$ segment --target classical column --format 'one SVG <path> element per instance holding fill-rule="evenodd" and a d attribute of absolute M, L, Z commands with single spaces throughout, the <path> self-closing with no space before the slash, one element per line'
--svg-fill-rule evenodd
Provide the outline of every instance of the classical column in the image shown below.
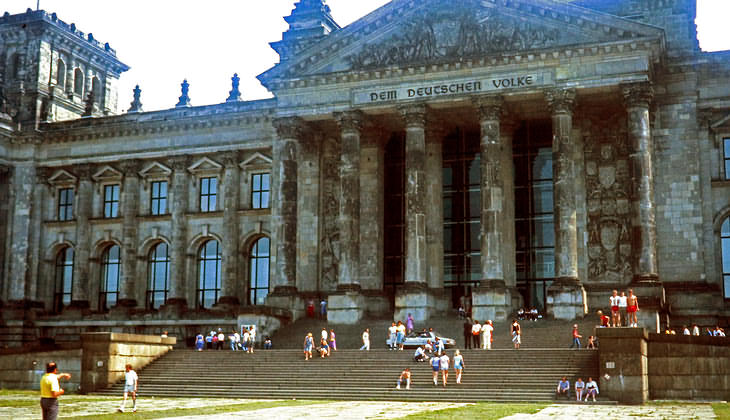
<path fill-rule="evenodd" d="M 505 284 L 503 263 L 505 247 L 504 240 L 504 182 L 502 178 L 502 168 L 503 148 L 500 127 L 503 98 L 495 95 L 478 98 L 475 103 L 478 109 L 480 128 L 480 195 L 481 199 L 480 230 L 481 254 L 480 258 L 481 272 L 480 286 L 472 293 L 472 315 L 475 320 L 505 320 L 511 311 L 511 298 Z"/>
<path fill-rule="evenodd" d="M 10 224 L 9 199 L 10 193 L 11 167 L 0 164 L 0 278 L 0 309 L 3 305 L 3 301 L 7 300 L 7 293 L 8 279 L 6 275 L 6 258 L 10 244 L 8 236 L 8 228 Z"/>
<path fill-rule="evenodd" d="M 276 251 L 274 274 L 271 284 L 273 292 L 268 295 L 267 302 L 272 306 L 282 307 L 293 311 L 294 318 L 299 317 L 299 304 L 297 300 L 296 271 L 297 237 L 297 216 L 298 166 L 297 162 L 298 152 L 298 144 L 304 135 L 305 123 L 298 116 L 275 119 L 273 123 L 278 134 L 273 143 L 272 186 L 272 220 L 273 241 Z"/>
<path fill-rule="evenodd" d="M 84 310 L 89 308 L 89 296 L 90 280 L 89 275 L 91 240 L 91 232 L 89 220 L 92 216 L 93 197 L 92 192 L 93 185 L 91 177 L 94 167 L 90 164 L 82 164 L 73 169 L 78 178 L 78 189 L 76 195 L 76 204 L 74 210 L 76 222 L 76 245 L 74 253 L 73 279 L 70 309 Z"/>
<path fill-rule="evenodd" d="M 66 73 L 65 86 L 64 90 L 70 100 L 73 98 L 74 86 L 74 75 L 75 71 L 76 61 L 75 57 L 70 56 L 68 62 L 66 66 Z"/>
<path fill-rule="evenodd" d="M 628 131 L 634 195 L 634 210 L 632 242 L 635 255 L 633 285 L 634 294 L 639 297 L 641 311 L 637 312 L 639 324 L 646 327 L 653 332 L 659 332 L 661 315 L 666 312 L 665 291 L 658 277 L 657 265 L 655 207 L 653 186 L 652 153 L 653 146 L 651 132 L 649 107 L 653 98 L 653 89 L 649 82 L 622 85 L 622 89 L 628 116 Z"/>
<path fill-rule="evenodd" d="M 323 236 L 325 215 L 320 213 L 321 206 L 320 201 L 325 199 L 320 192 L 325 190 L 322 179 L 324 170 L 321 165 L 324 158 L 322 156 L 324 136 L 315 132 L 310 135 L 301 139 L 298 146 L 297 203 L 297 254 L 296 258 L 297 270 L 297 288 L 300 293 L 325 293 L 324 288 L 320 288 L 320 250 L 324 247 L 319 239 Z M 336 208 L 332 217 L 338 216 Z"/>
<path fill-rule="evenodd" d="M 137 306 L 137 261 L 138 227 L 137 216 L 139 212 L 139 171 L 141 167 L 141 160 L 127 160 L 119 164 L 124 176 L 121 194 L 122 218 L 122 268 L 119 289 L 120 295 L 117 306 L 124 308 L 132 308 Z"/>
<path fill-rule="evenodd" d="M 187 231 L 187 224 L 186 215 L 188 204 L 188 176 L 187 171 L 188 161 L 186 157 L 180 156 L 172 159 L 169 165 L 173 168 L 171 191 L 172 199 L 170 204 L 171 220 L 171 231 L 169 287 L 168 297 L 164 306 L 165 310 L 178 310 L 187 306 L 186 267 Z"/>
<path fill-rule="evenodd" d="M 32 280 L 30 274 L 31 265 L 30 260 L 30 240 L 32 233 L 31 215 L 33 207 L 33 195 L 36 178 L 36 169 L 33 162 L 23 162 L 13 167 L 11 182 L 11 198 L 9 244 L 10 249 L 9 256 L 8 286 L 7 297 L 9 305 L 24 309 L 28 305 L 31 298 L 28 294 L 29 284 Z"/>
<path fill-rule="evenodd" d="M 434 299 L 435 309 L 443 312 L 449 308 L 450 298 L 445 295 L 444 284 L 443 208 L 443 145 L 444 133 L 440 124 L 432 123 L 426 128 L 425 181 L 425 209 L 426 231 L 427 261 L 427 284 Z"/>
<path fill-rule="evenodd" d="M 405 284 L 396 294 L 396 301 L 394 319 L 405 319 L 410 312 L 416 321 L 425 321 L 430 317 L 431 301 L 427 286 L 427 262 L 426 225 L 426 136 L 425 132 L 426 124 L 426 106 L 422 103 L 399 108 L 406 126 L 405 189 L 406 210 L 405 219 Z"/>
<path fill-rule="evenodd" d="M 335 115 L 341 131 L 340 180 L 340 187 L 341 195 L 338 220 L 340 252 L 337 293 L 329 296 L 328 322 L 343 323 L 354 324 L 361 320 L 364 314 L 364 302 L 360 293 L 361 288 L 359 274 L 360 238 L 360 170 L 361 134 L 364 115 L 358 111 L 341 112 Z"/>
<path fill-rule="evenodd" d="M 585 315 L 585 292 L 578 279 L 576 200 L 574 182 L 575 177 L 573 153 L 574 145 L 571 135 L 572 129 L 572 119 L 576 93 L 574 89 L 557 88 L 545 91 L 545 95 L 552 117 L 553 141 L 553 188 L 555 235 L 555 281 L 548 291 L 547 306 L 548 315 L 561 319 L 572 319 Z"/>
<path fill-rule="evenodd" d="M 220 155 L 224 166 L 222 185 L 224 193 L 223 200 L 222 259 L 223 265 L 221 295 L 217 304 L 236 306 L 240 304 L 239 291 L 241 287 L 238 280 L 239 242 L 239 226 L 237 214 L 239 203 L 240 180 L 239 157 L 237 152 L 233 151 Z"/>

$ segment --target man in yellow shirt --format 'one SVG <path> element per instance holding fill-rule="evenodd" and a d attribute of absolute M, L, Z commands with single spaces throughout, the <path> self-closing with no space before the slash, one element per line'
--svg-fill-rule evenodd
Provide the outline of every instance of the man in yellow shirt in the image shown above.
<path fill-rule="evenodd" d="M 59 379 L 70 379 L 71 375 L 67 373 L 63 373 L 59 374 L 57 366 L 55 362 L 49 362 L 46 367 L 46 373 L 42 378 L 40 382 L 40 388 L 41 398 L 40 403 L 42 411 L 42 420 L 56 420 L 59 408 L 57 398 L 65 392 L 61 387 L 60 389 Z"/>

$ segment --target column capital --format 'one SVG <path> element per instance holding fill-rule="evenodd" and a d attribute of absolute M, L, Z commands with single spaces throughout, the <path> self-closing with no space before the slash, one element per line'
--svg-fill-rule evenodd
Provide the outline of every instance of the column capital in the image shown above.
<path fill-rule="evenodd" d="M 483 95 L 475 98 L 473 101 L 479 112 L 479 116 L 480 122 L 487 121 L 497 121 L 501 119 L 502 110 L 504 101 L 502 95 Z"/>
<path fill-rule="evenodd" d="M 575 106 L 576 94 L 576 90 L 571 88 L 554 88 L 552 89 L 548 89 L 544 91 L 545 98 L 548 103 L 552 115 L 561 114 L 572 114 Z"/>
<path fill-rule="evenodd" d="M 359 110 L 350 110 L 352 111 L 338 112 L 334 113 L 334 117 L 342 131 L 356 131 L 361 132 L 365 123 L 367 118 L 363 112 Z"/>
<path fill-rule="evenodd" d="M 223 163 L 224 167 L 228 168 L 232 168 L 237 167 L 240 162 L 240 155 L 238 151 L 225 151 L 217 154 L 216 157 Z"/>
<path fill-rule="evenodd" d="M 402 116 L 407 128 L 414 127 L 425 128 L 426 124 L 427 110 L 426 104 L 421 103 L 399 106 L 398 109 Z"/>
<path fill-rule="evenodd" d="M 287 117 L 275 118 L 272 122 L 279 138 L 286 139 L 293 139 L 300 140 L 303 134 L 306 129 L 306 124 L 302 118 L 293 116 L 295 117 Z"/>
<path fill-rule="evenodd" d="M 627 108 L 636 107 L 648 108 L 653 99 L 654 93 L 653 88 L 650 82 L 638 82 L 636 83 L 630 83 L 622 84 L 621 87 L 624 99 L 624 102 Z"/>

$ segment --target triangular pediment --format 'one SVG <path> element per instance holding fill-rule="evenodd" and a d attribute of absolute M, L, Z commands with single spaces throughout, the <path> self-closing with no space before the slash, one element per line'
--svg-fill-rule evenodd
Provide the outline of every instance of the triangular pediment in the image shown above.
<path fill-rule="evenodd" d="M 393 0 L 393 1 L 349 26 L 331 34 L 313 46 L 259 76 L 264 85 L 272 81 L 342 72 L 422 66 L 458 62 L 498 55 L 516 54 L 557 49 L 572 46 L 591 46 L 603 43 L 628 42 L 645 38 L 660 39 L 664 32 L 659 28 L 554 0 Z"/>
<path fill-rule="evenodd" d="M 142 177 L 147 179 L 152 178 L 166 178 L 170 176 L 172 172 L 172 170 L 166 166 L 158 162 L 152 162 L 144 167 L 139 173 Z"/>
<path fill-rule="evenodd" d="M 51 185 L 58 185 L 73 184 L 77 181 L 77 177 L 76 177 L 67 171 L 62 169 L 55 172 L 48 180 Z"/>
<path fill-rule="evenodd" d="M 92 179 L 97 182 L 112 181 L 117 181 L 122 179 L 122 173 L 114 168 L 108 165 L 106 165 L 98 171 L 92 175 Z"/>
<path fill-rule="evenodd" d="M 190 172 L 195 174 L 210 173 L 215 173 L 219 172 L 223 169 L 222 165 L 206 157 L 203 157 L 195 162 L 195 163 L 188 168 Z"/>
<path fill-rule="evenodd" d="M 252 167 L 271 166 L 272 162 L 271 158 L 259 152 L 255 152 L 241 163 L 240 166 L 243 169 L 248 167 Z"/>

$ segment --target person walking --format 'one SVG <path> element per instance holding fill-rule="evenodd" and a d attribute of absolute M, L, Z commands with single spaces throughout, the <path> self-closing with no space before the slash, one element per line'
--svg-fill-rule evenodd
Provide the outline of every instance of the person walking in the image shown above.
<path fill-rule="evenodd" d="M 481 332 L 482 350 L 491 350 L 491 345 L 493 337 L 493 326 L 491 320 L 487 320 L 482 326 Z"/>
<path fill-rule="evenodd" d="M 473 323 L 471 332 L 473 341 L 472 348 L 477 349 L 481 348 L 480 347 L 480 346 L 481 325 L 478 320 L 474 320 L 474 323 Z"/>
<path fill-rule="evenodd" d="M 70 379 L 71 375 L 67 373 L 58 373 L 57 363 L 53 362 L 49 362 L 46 366 L 46 374 L 41 378 L 40 385 L 40 403 L 43 420 L 56 420 L 58 415 L 59 410 L 58 397 L 64 394 L 65 390 L 60 387 L 59 379 Z"/>
<path fill-rule="evenodd" d="M 330 344 L 330 349 L 336 351 L 337 351 L 336 341 L 336 337 L 335 333 L 333 329 L 331 329 L 330 332 L 330 338 L 329 336 Z"/>
<path fill-rule="evenodd" d="M 225 340 L 225 335 L 222 330 L 222 329 L 219 328 L 217 336 L 217 350 L 223 350 L 223 348 Z"/>
<path fill-rule="evenodd" d="M 516 319 L 513 319 L 513 321 L 511 325 L 511 330 L 512 340 L 515 349 L 519 349 L 521 344 L 521 327 L 519 323 Z"/>
<path fill-rule="evenodd" d="M 407 317 L 406 323 L 407 333 L 410 334 L 414 329 L 414 318 L 411 316 L 413 315 L 409 313 Z"/>
<path fill-rule="evenodd" d="M 252 324 L 249 330 L 249 340 L 250 342 L 249 349 L 248 353 L 254 353 L 254 349 L 256 340 L 256 326 Z"/>
<path fill-rule="evenodd" d="M 442 374 L 443 386 L 445 388 L 446 388 L 448 377 L 450 363 L 450 359 L 446 352 L 443 352 L 440 358 L 440 369 Z"/>
<path fill-rule="evenodd" d="M 196 337 L 195 342 L 195 346 L 197 351 L 202 351 L 205 344 L 205 339 L 202 334 L 199 333 Z"/>
<path fill-rule="evenodd" d="M 574 346 L 577 346 L 577 350 L 581 348 L 581 344 L 580 339 L 582 337 L 579 333 L 577 324 L 574 324 L 573 327 L 572 332 L 572 336 L 573 340 L 571 346 L 570 345 L 571 350 Z"/>
<path fill-rule="evenodd" d="M 472 339 L 471 337 L 472 325 L 471 321 L 467 318 L 466 317 L 463 325 L 464 347 L 466 349 L 470 349 L 471 347 L 471 343 Z"/>
<path fill-rule="evenodd" d="M 438 353 L 434 353 L 430 360 L 430 363 L 432 367 L 432 377 L 434 386 L 438 386 L 438 375 L 440 368 L 440 364 L 441 362 Z"/>
<path fill-rule="evenodd" d="M 363 346 L 359 349 L 369 351 L 370 349 L 370 345 L 369 330 L 370 329 L 366 328 L 362 335 Z"/>
<path fill-rule="evenodd" d="M 463 358 L 462 354 L 461 356 L 459 349 L 455 351 L 454 360 L 454 367 L 456 375 L 456 382 L 457 384 L 461 384 L 462 372 L 465 366 Z"/>
<path fill-rule="evenodd" d="M 126 364 L 125 369 L 125 383 L 124 387 L 123 400 L 121 405 L 117 411 L 123 413 L 125 409 L 128 396 L 131 392 L 133 403 L 132 411 L 135 412 L 137 411 L 136 404 L 137 399 L 136 396 L 138 388 L 138 375 L 133 369 L 131 364 Z"/>
<path fill-rule="evenodd" d="M 305 361 L 306 361 L 312 358 L 313 340 L 313 336 L 311 332 L 310 332 L 305 336 L 304 343 L 304 349 Z"/>

